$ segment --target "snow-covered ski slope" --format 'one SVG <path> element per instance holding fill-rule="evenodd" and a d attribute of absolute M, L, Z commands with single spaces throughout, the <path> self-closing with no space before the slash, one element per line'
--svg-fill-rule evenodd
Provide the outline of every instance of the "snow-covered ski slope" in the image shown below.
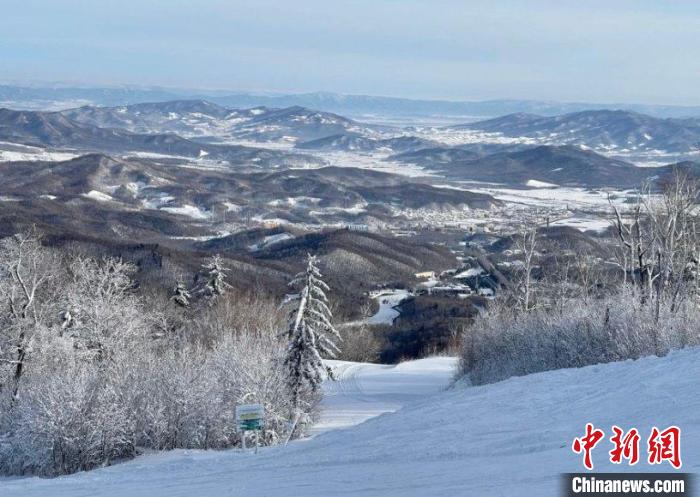
<path fill-rule="evenodd" d="M 327 400 L 330 411 L 322 421 L 327 431 L 309 440 L 262 450 L 256 455 L 232 450 L 223 452 L 177 451 L 141 457 L 134 461 L 94 471 L 51 480 L 29 479 L 0 481 L 0 495 L 9 497 L 58 496 L 282 496 L 287 497 L 345 495 L 372 496 L 558 496 L 558 473 L 582 471 L 581 457 L 570 450 L 573 437 L 582 435 L 586 421 L 610 433 L 610 426 L 637 427 L 645 438 L 653 425 L 663 428 L 674 423 L 682 428 L 682 453 L 685 472 L 700 472 L 700 348 L 673 353 L 668 356 L 536 374 L 481 387 L 461 387 L 433 394 L 446 379 L 445 370 L 449 358 L 408 363 L 395 368 L 367 367 L 341 364 L 350 387 Z M 650 467 L 643 460 L 633 468 L 608 464 L 608 440 L 592 451 L 596 471 L 671 471 L 669 465 Z M 379 411 L 391 411 L 402 404 L 398 411 L 385 413 L 352 427 L 353 423 Z M 343 408 L 359 410 L 341 420 Z M 382 384 L 387 390 L 386 400 L 382 397 Z M 358 406 L 365 403 L 367 409 L 360 413 Z M 373 409 L 374 401 L 385 406 Z M 423 391 L 428 395 L 410 395 Z"/>
<path fill-rule="evenodd" d="M 321 418 L 311 431 L 315 435 L 338 428 L 346 428 L 363 422 L 378 415 L 395 411 L 407 405 L 424 399 L 428 396 L 441 392 L 452 382 L 457 364 L 456 358 L 439 357 L 407 362 L 395 366 L 337 361 L 326 361 L 328 366 L 332 367 L 337 381 L 324 383 L 325 394 Z"/>

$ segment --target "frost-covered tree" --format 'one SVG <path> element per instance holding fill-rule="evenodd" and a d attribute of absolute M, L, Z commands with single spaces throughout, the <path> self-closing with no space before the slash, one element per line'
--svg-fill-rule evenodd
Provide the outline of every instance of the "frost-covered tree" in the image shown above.
<path fill-rule="evenodd" d="M 534 305 L 533 299 L 534 297 L 534 283 L 532 275 L 535 264 L 537 253 L 537 230 L 536 227 L 523 232 L 516 242 L 516 248 L 523 258 L 522 263 L 522 271 L 517 286 L 519 295 L 517 295 L 520 304 L 523 310 L 527 312 L 533 309 Z"/>
<path fill-rule="evenodd" d="M 191 295 L 186 286 L 184 282 L 178 281 L 173 291 L 173 295 L 171 296 L 171 300 L 181 307 L 189 307 L 190 303 Z"/>
<path fill-rule="evenodd" d="M 40 234 L 33 229 L 0 241 L 0 301 L 7 312 L 0 315 L 0 365 L 12 367 L 11 381 L 0 374 L 0 393 L 7 382 L 12 384 L 12 398 L 17 397 L 20 383 L 24 373 L 28 353 L 30 352 L 34 334 L 40 326 L 40 312 L 37 308 L 39 295 L 50 279 L 52 270 L 52 261 L 45 257 Z"/>
<path fill-rule="evenodd" d="M 199 291 L 210 298 L 215 298 L 224 294 L 226 290 L 232 288 L 226 281 L 226 272 L 230 269 L 225 267 L 222 257 L 217 254 L 209 259 L 206 263 L 203 264 L 201 273 L 203 278 L 203 286 Z"/>
<path fill-rule="evenodd" d="M 61 316 L 61 327 L 73 341 L 76 348 L 88 352 L 88 356 L 102 357 L 106 353 L 110 354 L 123 346 L 123 342 L 135 336 L 147 335 L 145 317 L 138 305 L 132 278 L 136 271 L 136 266 L 118 259 L 106 258 L 99 260 L 77 255 L 67 263 L 68 278 L 60 285 L 58 305 L 60 309 L 69 309 L 70 324 L 64 327 L 67 317 L 65 313 Z"/>
<path fill-rule="evenodd" d="M 325 370 L 322 360 L 323 355 L 334 357 L 339 350 L 335 342 L 340 336 L 332 324 L 332 314 L 329 308 L 326 293 L 330 288 L 322 281 L 322 276 L 317 266 L 317 257 L 308 255 L 306 270 L 298 274 L 289 285 L 300 289 L 297 305 L 290 315 L 287 333 L 289 343 L 288 350 L 284 363 L 287 373 L 287 380 L 292 398 L 294 417 L 298 416 L 306 398 L 315 396 L 319 393 Z"/>
<path fill-rule="evenodd" d="M 611 201 L 615 216 L 614 224 L 617 230 L 619 242 L 618 255 L 623 272 L 624 284 L 630 282 L 644 290 L 641 297 L 644 303 L 654 305 L 654 319 L 658 324 L 664 299 L 671 299 L 673 308 L 676 302 L 685 292 L 694 290 L 688 282 L 693 280 L 692 268 L 697 263 L 700 253 L 700 178 L 693 177 L 684 169 L 676 168 L 670 177 L 663 182 L 660 195 L 649 183 L 643 186 L 633 207 L 622 214 Z"/>
<path fill-rule="evenodd" d="M 104 257 L 92 258 L 82 251 L 41 245 L 38 234 L 31 232 L 0 240 L 0 475 L 33 474 L 51 476 L 94 468 L 135 456 L 138 448 L 158 450 L 176 448 L 224 448 L 241 444 L 240 435 L 234 431 L 234 404 L 256 401 L 265 406 L 266 424 L 262 439 L 265 444 L 275 444 L 286 430 L 292 403 L 285 369 L 281 367 L 288 348 L 278 337 L 284 321 L 277 304 L 258 294 L 239 295 L 236 299 L 223 298 L 217 306 L 201 306 L 188 313 L 176 312 L 172 306 L 163 306 L 163 293 L 153 291 L 146 274 L 124 261 Z M 160 333 L 168 313 L 177 314 L 183 323 L 177 333 Z"/>

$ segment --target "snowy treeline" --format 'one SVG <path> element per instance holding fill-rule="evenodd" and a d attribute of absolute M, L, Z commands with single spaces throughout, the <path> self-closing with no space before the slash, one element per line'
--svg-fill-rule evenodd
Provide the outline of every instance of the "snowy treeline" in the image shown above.
<path fill-rule="evenodd" d="M 478 384 L 493 382 L 512 376 L 559 368 L 574 367 L 652 355 L 662 355 L 673 349 L 700 344 L 700 213 L 698 207 L 700 183 L 678 171 L 659 196 L 643 189 L 627 217 L 615 210 L 612 219 L 617 231 L 619 269 L 616 276 L 608 274 L 600 281 L 584 259 L 578 260 L 577 278 L 570 278 L 571 271 L 552 270 L 565 277 L 553 281 L 532 282 L 531 271 L 536 245 L 536 233 L 532 229 L 523 239 L 523 275 L 504 300 L 493 305 L 464 333 L 461 372 Z"/>
<path fill-rule="evenodd" d="M 662 355 L 670 350 L 700 344 L 700 309 L 695 299 L 682 299 L 673 310 L 667 301 L 660 306 L 660 323 L 654 321 L 654 308 L 641 302 L 639 289 L 626 287 L 616 293 L 597 299 L 567 301 L 561 309 L 538 308 L 527 312 L 508 306 L 495 306 L 471 327 L 464 336 L 461 369 L 476 385 L 503 380 L 512 376 L 562 368 L 583 366 L 657 354 Z"/>
<path fill-rule="evenodd" d="M 96 260 L 45 247 L 33 232 L 0 240 L 0 473 L 54 475 L 88 469 L 133 456 L 142 449 L 219 448 L 235 446 L 242 442 L 233 417 L 237 403 L 262 403 L 267 411 L 263 443 L 273 443 L 287 436 L 294 415 L 313 416 L 318 392 L 290 389 L 285 361 L 290 351 L 278 302 L 230 291 L 222 261 L 214 258 L 202 268 L 199 285 L 178 284 L 171 299 L 146 295 L 134 285 L 135 267 L 114 259 Z"/>

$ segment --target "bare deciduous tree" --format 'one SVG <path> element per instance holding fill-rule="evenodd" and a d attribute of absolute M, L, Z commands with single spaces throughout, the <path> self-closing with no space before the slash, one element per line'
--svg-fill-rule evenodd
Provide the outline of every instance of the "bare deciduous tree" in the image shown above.
<path fill-rule="evenodd" d="M 530 229 L 523 231 L 517 239 L 515 246 L 518 253 L 522 255 L 522 263 L 521 272 L 518 283 L 516 287 L 518 294 L 518 299 L 523 310 L 527 312 L 533 309 L 535 304 L 534 301 L 535 294 L 533 278 L 533 270 L 535 266 L 537 251 L 537 228 L 535 227 Z"/>
<path fill-rule="evenodd" d="M 4 362 L 13 366 L 12 383 L 12 399 L 17 397 L 20 383 L 25 367 L 26 358 L 34 331 L 39 325 L 39 316 L 40 312 L 37 308 L 38 293 L 49 278 L 51 269 L 44 256 L 40 235 L 33 229 L 2 240 L 0 248 L 0 271 L 5 275 L 2 293 L 5 297 L 9 312 L 5 316 L 3 325 L 4 331 L 0 345 L 0 352 L 5 351 L 0 357 Z"/>
<path fill-rule="evenodd" d="M 642 293 L 643 301 L 653 305 L 654 320 L 658 323 L 663 300 L 668 297 L 675 303 L 690 278 L 695 278 L 689 271 L 696 264 L 699 249 L 698 236 L 698 196 L 700 192 L 700 182 L 679 168 L 664 185 L 660 194 L 655 193 L 648 184 L 643 187 L 633 208 L 625 216 L 613 205 L 616 226 L 623 260 L 624 283 L 629 275 L 632 282 L 644 289 Z"/>

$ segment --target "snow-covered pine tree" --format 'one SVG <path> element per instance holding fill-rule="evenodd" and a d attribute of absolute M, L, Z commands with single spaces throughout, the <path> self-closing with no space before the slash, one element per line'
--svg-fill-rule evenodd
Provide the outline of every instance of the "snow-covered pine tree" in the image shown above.
<path fill-rule="evenodd" d="M 203 287 L 199 290 L 208 297 L 215 298 L 225 293 L 227 289 L 232 288 L 226 281 L 226 273 L 229 269 L 224 266 L 223 260 L 220 255 L 217 254 L 209 259 L 207 262 L 202 265 L 202 272 L 204 280 Z"/>
<path fill-rule="evenodd" d="M 178 281 L 173 291 L 171 298 L 176 304 L 182 307 L 187 307 L 190 305 L 190 301 L 191 295 L 186 286 L 184 282 Z"/>
<path fill-rule="evenodd" d="M 340 335 L 331 323 L 332 317 L 326 293 L 330 289 L 322 280 L 322 276 L 317 267 L 317 257 L 308 255 L 306 270 L 298 274 L 289 285 L 300 289 L 297 307 L 291 312 L 287 334 L 289 345 L 284 364 L 287 371 L 288 386 L 292 397 L 294 416 L 298 417 L 306 397 L 316 395 L 320 390 L 325 370 L 322 360 L 322 354 L 333 358 L 339 349 L 334 341 L 340 340 Z"/>

